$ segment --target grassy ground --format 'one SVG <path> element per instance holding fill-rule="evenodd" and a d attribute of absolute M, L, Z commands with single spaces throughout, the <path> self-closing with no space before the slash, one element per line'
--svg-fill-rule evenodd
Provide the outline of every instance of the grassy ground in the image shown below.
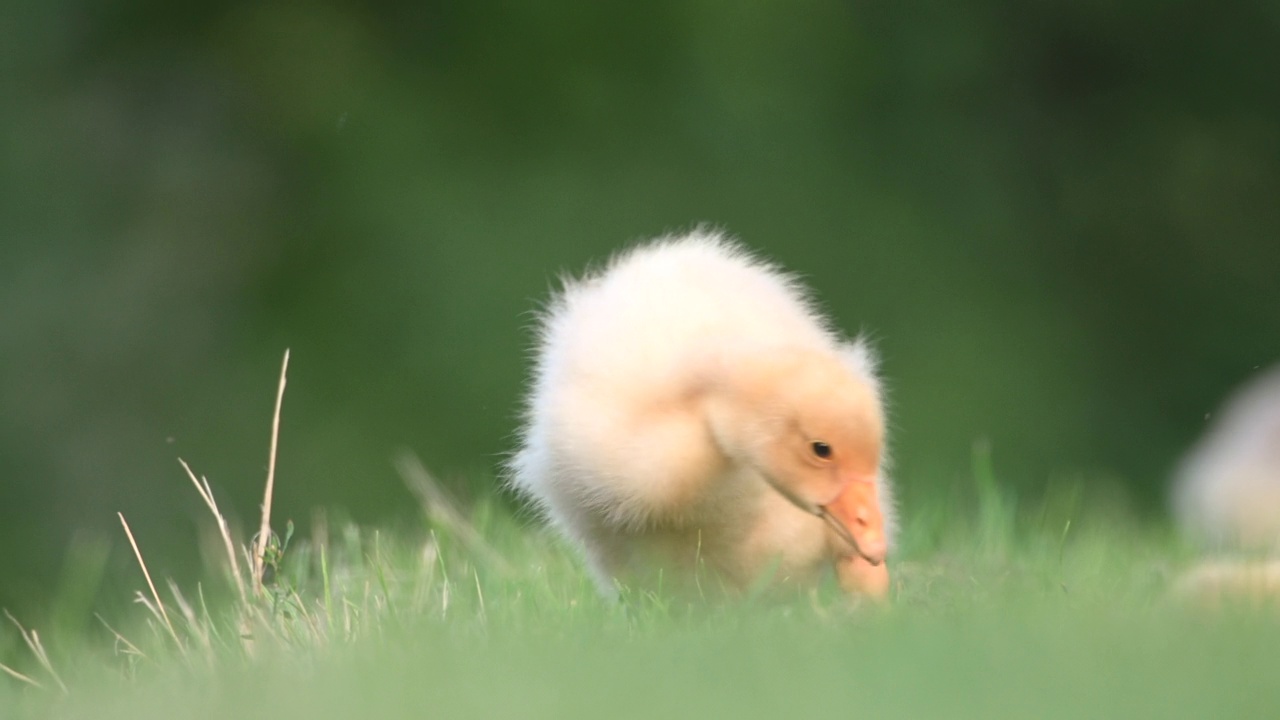
<path fill-rule="evenodd" d="M 36 631 L 9 617 L 0 644 L 0 718 L 92 719 L 394 717 L 778 717 L 782 716 L 927 717 L 1276 717 L 1280 706 L 1271 678 L 1280 658 L 1280 623 L 1268 607 L 1233 606 L 1210 611 L 1171 599 L 1170 586 L 1192 561 L 1167 533 L 1085 501 L 1072 489 L 1025 508 L 1001 491 L 985 453 L 977 452 L 971 486 L 951 497 L 909 505 L 893 572 L 892 604 L 854 603 L 841 596 L 831 579 L 817 587 L 764 592 L 727 603 L 681 600 L 658 593 L 624 590 L 621 603 L 602 602 L 571 550 L 490 498 L 461 513 L 413 457 L 401 458 L 400 473 L 422 501 L 425 523 L 419 528 L 387 534 L 315 521 L 309 539 L 260 531 L 254 544 L 238 542 L 226 526 L 209 483 L 187 471 L 214 518 L 209 557 L 223 556 L 196 588 L 180 588 L 147 569 L 144 549 L 134 546 L 145 582 L 135 616 L 105 619 L 98 634 L 66 639 L 51 653 Z M 270 468 L 274 463 L 287 353 L 277 398 Z M 79 601 L 61 597 L 50 616 L 66 615 Z M 100 577 L 67 581 L 78 597 Z M 268 476 L 263 525 L 269 520 L 273 469 Z M 102 557 L 80 565 L 99 574 Z"/>
<path fill-rule="evenodd" d="M 1207 612 L 1170 599 L 1170 585 L 1191 560 L 1164 531 L 1072 500 L 1018 509 L 979 462 L 975 486 L 957 500 L 908 510 L 891 607 L 851 606 L 830 583 L 813 590 L 707 605 L 634 592 L 616 606 L 601 602 L 571 551 L 495 502 L 482 502 L 460 516 L 443 511 L 430 486 L 420 486 L 431 512 L 422 529 L 389 534 L 338 527 L 306 539 L 294 537 L 267 567 L 263 596 L 242 601 L 224 569 L 215 567 L 202 587 L 181 589 L 185 602 L 155 576 L 164 609 L 139 607 L 135 616 L 108 619 L 122 636 L 105 629 L 43 665 L 11 626 L 0 640 L 0 660 L 33 682 L 0 676 L 0 716 L 78 718 L 553 717 L 780 716 L 905 717 L 1280 717 L 1273 670 L 1280 665 L 1280 622 L 1264 608 L 1236 607 Z"/>

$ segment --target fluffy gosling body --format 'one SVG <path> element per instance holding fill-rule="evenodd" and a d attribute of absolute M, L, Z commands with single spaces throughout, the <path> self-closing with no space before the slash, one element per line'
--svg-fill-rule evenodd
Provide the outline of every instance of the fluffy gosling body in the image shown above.
<path fill-rule="evenodd" d="M 612 595 L 616 583 L 692 588 L 708 572 L 730 590 L 745 590 L 770 572 L 775 581 L 808 581 L 831 564 L 848 592 L 884 597 L 889 581 L 885 560 L 895 527 L 891 490 L 884 473 L 884 413 L 873 353 L 863 340 L 845 341 L 821 315 L 798 280 L 719 233 L 700 231 L 662 238 L 617 254 L 603 269 L 566 281 L 539 318 L 537 348 L 519 449 L 508 466 L 510 485 L 534 502 L 560 531 L 581 548 L 604 593 Z"/>
<path fill-rule="evenodd" d="M 1218 412 L 1214 413 L 1210 427 L 1183 459 L 1174 480 L 1173 495 L 1175 515 L 1185 534 L 1218 550 L 1241 550 L 1280 551 L 1280 365 L 1260 374 L 1235 392 Z"/>

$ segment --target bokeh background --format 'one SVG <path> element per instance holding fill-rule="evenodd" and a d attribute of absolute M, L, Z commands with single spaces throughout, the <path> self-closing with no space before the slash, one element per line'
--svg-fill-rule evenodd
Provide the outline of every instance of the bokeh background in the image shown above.
<path fill-rule="evenodd" d="M 127 514 L 156 573 L 181 576 L 198 564 L 193 536 L 208 518 L 175 459 L 188 459 L 245 526 L 259 503 L 280 354 L 294 352 L 283 423 L 275 517 L 306 524 L 313 507 L 342 508 L 361 523 L 390 523 L 417 513 L 389 461 L 397 449 L 413 449 L 463 497 L 491 492 L 500 455 L 509 448 L 526 364 L 528 315 L 561 271 L 578 269 L 637 239 L 710 221 L 806 276 L 841 326 L 877 337 L 891 388 L 894 455 L 907 509 L 969 483 L 974 443 L 988 444 L 999 479 L 1027 499 L 1079 482 L 1159 518 L 1169 470 L 1230 389 L 1280 356 L 1280 8 L 1268 2 L 1147 1 L 937 2 L 652 0 L 644 3 L 468 2 L 283 2 L 13 0 L 0 9 L 0 587 L 0 604 L 38 618 L 52 598 L 96 593 L 94 567 L 117 598 L 137 585 L 114 512 Z"/>

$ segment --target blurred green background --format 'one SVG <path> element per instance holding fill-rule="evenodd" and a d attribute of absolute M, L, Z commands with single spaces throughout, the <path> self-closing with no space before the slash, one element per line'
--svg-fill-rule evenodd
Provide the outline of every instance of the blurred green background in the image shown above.
<path fill-rule="evenodd" d="M 256 517 L 280 355 L 292 347 L 275 516 L 305 523 L 313 507 L 342 507 L 360 522 L 385 523 L 417 512 L 389 462 L 398 448 L 414 449 L 461 494 L 487 491 L 513 431 L 529 341 L 528 314 L 562 270 L 575 271 L 628 242 L 709 220 L 807 277 L 841 326 L 877 337 L 891 389 L 894 457 L 907 508 L 967 484 L 974 441 L 989 441 L 999 476 L 1026 498 L 1080 479 L 1158 513 L 1169 469 L 1229 389 L 1280 356 L 1280 6 L 1262 2 L 758 2 L 209 2 L 9 0 L 0 11 L 0 552 L 0 605 L 36 615 L 105 562 L 108 589 L 137 587 L 114 513 L 124 511 L 158 575 L 195 572 L 195 530 L 208 519 L 175 460 L 188 459 L 245 526 Z"/>

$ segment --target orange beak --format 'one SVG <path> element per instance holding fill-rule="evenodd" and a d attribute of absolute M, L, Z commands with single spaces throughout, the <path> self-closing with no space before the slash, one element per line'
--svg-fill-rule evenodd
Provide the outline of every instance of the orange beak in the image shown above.
<path fill-rule="evenodd" d="M 873 566 L 877 566 L 884 562 L 887 552 L 887 547 L 876 485 L 872 480 L 857 479 L 848 483 L 836 499 L 824 506 L 819 506 L 819 514 L 827 523 L 833 533 L 843 540 L 849 551 L 841 555 L 857 554 Z"/>

